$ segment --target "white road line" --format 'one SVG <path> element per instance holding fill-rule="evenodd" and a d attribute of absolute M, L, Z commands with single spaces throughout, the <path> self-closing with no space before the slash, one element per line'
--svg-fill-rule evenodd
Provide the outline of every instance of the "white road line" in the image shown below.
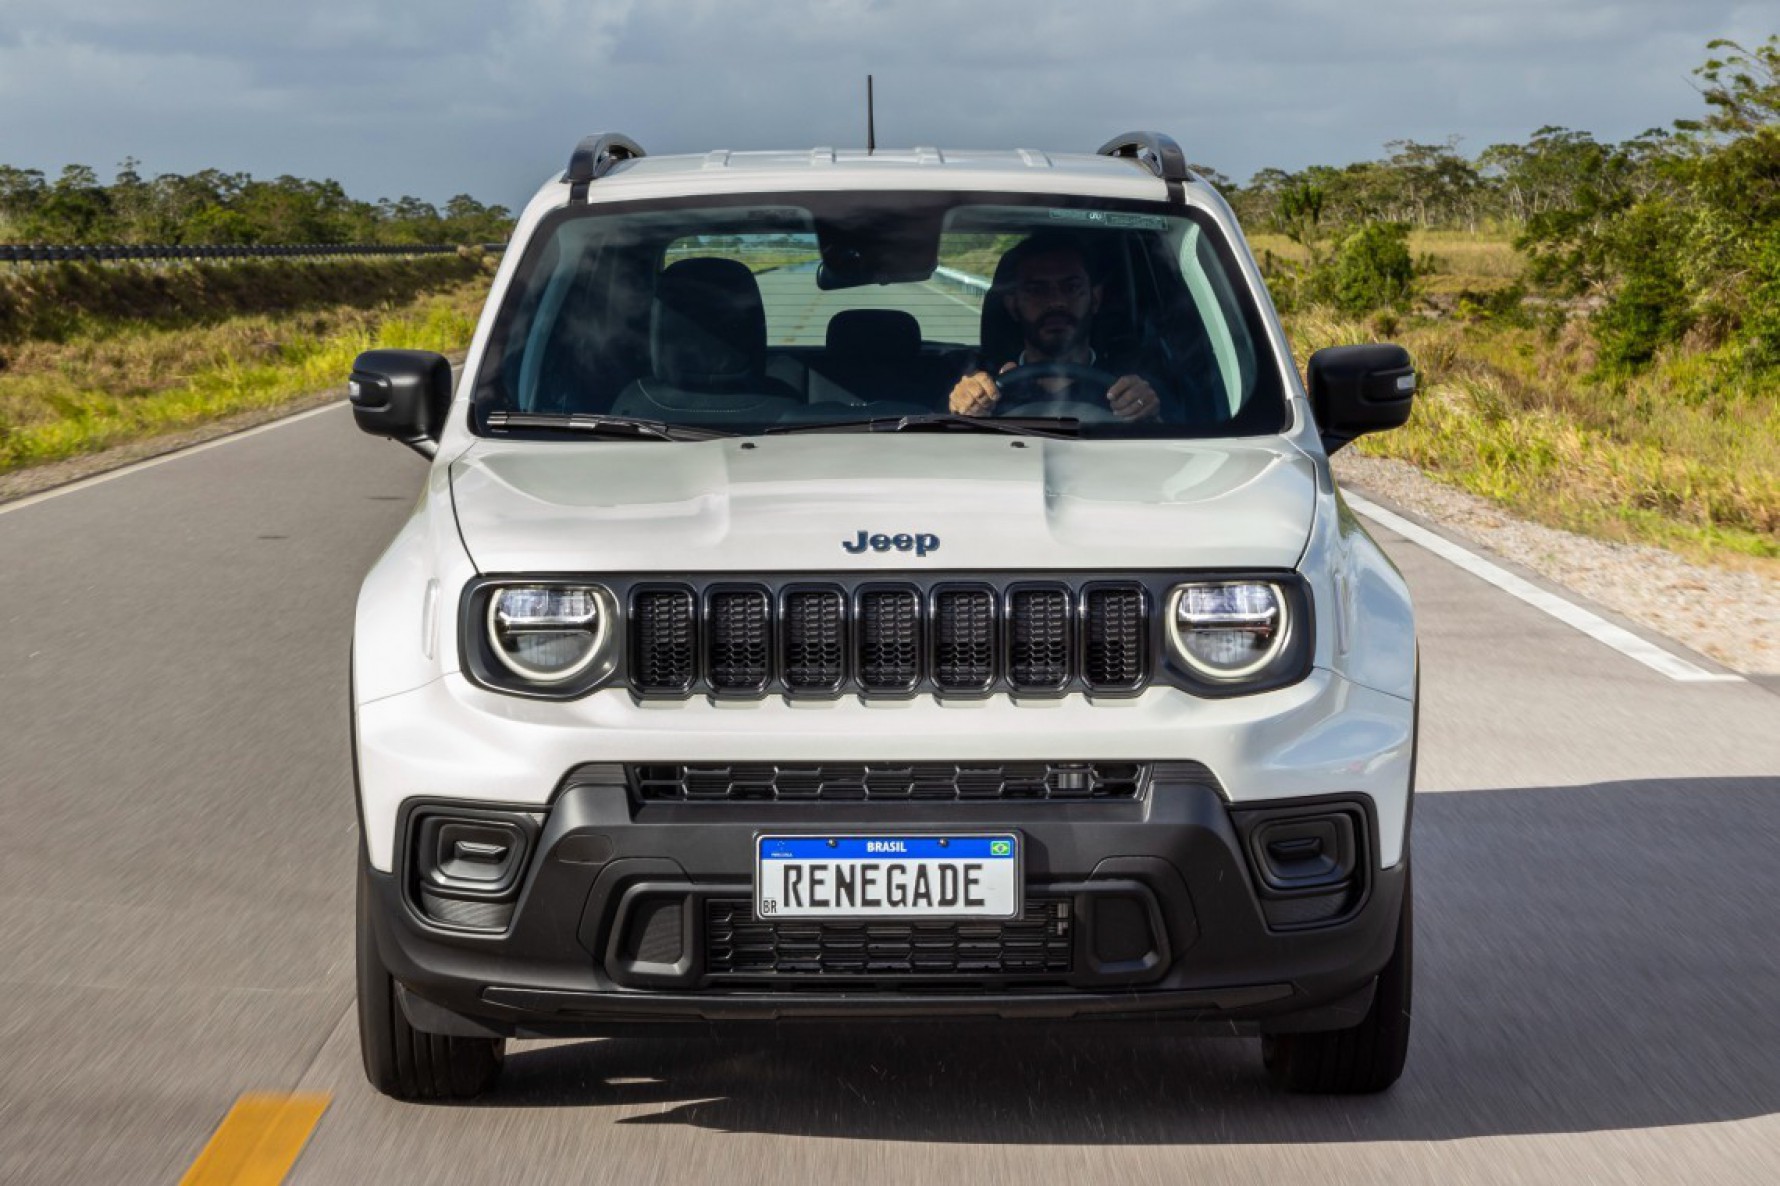
<path fill-rule="evenodd" d="M 1475 576 L 1669 678 L 1681 682 L 1744 682 L 1741 676 L 1711 672 L 1674 655 L 1590 611 L 1538 587 L 1453 542 L 1376 505 L 1346 489 L 1342 495 L 1350 508 Z"/>
<path fill-rule="evenodd" d="M 921 282 L 936 294 L 951 300 L 975 313 L 980 313 L 981 309 L 980 303 L 974 304 L 957 295 L 937 286 L 932 280 Z"/>
<path fill-rule="evenodd" d="M 5 514 L 107 482 L 150 468 L 254 436 L 346 406 L 344 399 L 324 406 L 277 419 L 264 424 L 150 458 L 9 502 L 0 504 L 0 516 Z"/>

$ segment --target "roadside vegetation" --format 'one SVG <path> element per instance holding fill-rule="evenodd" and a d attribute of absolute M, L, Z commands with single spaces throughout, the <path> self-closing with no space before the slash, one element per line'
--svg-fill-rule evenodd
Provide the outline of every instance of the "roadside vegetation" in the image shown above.
<path fill-rule="evenodd" d="M 269 181 L 209 168 L 189 175 L 167 173 L 145 178 L 136 159 L 126 159 L 108 185 L 88 165 L 68 164 L 53 181 L 41 171 L 0 164 L 0 243 L 206 245 L 387 244 L 484 244 L 505 242 L 513 219 L 504 207 L 484 205 L 468 195 L 455 195 L 442 209 L 415 197 L 369 202 L 350 198 L 339 183 L 283 176 Z"/>
<path fill-rule="evenodd" d="M 1412 350 L 1424 381 L 1416 413 L 1408 427 L 1358 442 L 1361 453 L 1409 459 L 1433 475 L 1554 525 L 1613 538 L 1659 543 L 1700 558 L 1780 570 L 1780 37 L 1753 48 L 1716 41 L 1697 75 L 1706 113 L 1615 145 L 1563 127 L 1539 129 L 1526 144 L 1493 145 L 1470 159 L 1449 145 L 1394 143 L 1384 160 L 1291 173 L 1266 169 L 1244 186 L 1222 185 L 1243 221 L 1302 362 L 1317 347 L 1392 339 Z"/>
<path fill-rule="evenodd" d="M 57 334 L 0 343 L 0 472 L 75 456 L 138 438 L 183 429 L 248 410 L 278 408 L 325 390 L 338 391 L 357 352 L 378 347 L 416 348 L 451 353 L 467 348 L 487 288 L 493 261 L 469 258 L 467 267 L 440 268 L 452 258 L 378 262 L 424 265 L 409 288 L 372 297 L 379 290 L 398 287 L 388 276 L 367 278 L 360 291 L 342 285 L 339 299 L 304 301 L 276 309 L 227 315 L 215 312 L 184 319 L 166 316 L 84 315 L 68 319 Z M 347 264 L 282 264 L 278 267 L 341 268 Z"/>
<path fill-rule="evenodd" d="M 108 264 L 71 262 L 20 264 L 0 268 L 0 472 L 61 459 L 251 410 L 280 408 L 339 387 L 356 352 L 377 346 L 412 347 L 453 353 L 467 346 L 496 261 L 480 245 L 505 241 L 512 227 L 509 212 L 460 194 L 440 209 L 412 197 L 374 203 L 351 200 L 336 182 L 281 177 L 268 182 L 215 170 L 144 178 L 136 161 L 126 161 L 109 186 L 83 165 L 68 166 L 53 182 L 39 172 L 0 165 L 0 242 L 207 245 L 360 244 L 461 244 L 457 255 Z"/>

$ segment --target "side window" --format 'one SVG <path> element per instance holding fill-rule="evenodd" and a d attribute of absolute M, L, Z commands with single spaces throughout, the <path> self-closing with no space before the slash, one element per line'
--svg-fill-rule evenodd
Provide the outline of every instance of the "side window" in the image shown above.
<path fill-rule="evenodd" d="M 1230 415 L 1234 416 L 1243 406 L 1254 386 L 1256 367 L 1255 349 L 1221 263 L 1201 227 L 1190 223 L 1184 231 L 1179 252 L 1181 274 L 1207 334 Z"/>

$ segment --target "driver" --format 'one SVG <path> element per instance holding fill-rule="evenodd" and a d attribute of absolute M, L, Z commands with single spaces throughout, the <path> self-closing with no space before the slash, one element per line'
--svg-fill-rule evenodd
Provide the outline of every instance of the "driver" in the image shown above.
<path fill-rule="evenodd" d="M 998 373 L 1005 373 L 1017 366 L 1065 363 L 1119 374 L 1115 361 L 1099 358 L 1090 343 L 1091 323 L 1102 302 L 1103 288 L 1091 278 L 1086 253 L 1077 241 L 1063 234 L 1038 233 L 1012 248 L 1005 259 L 1006 286 L 986 299 L 999 299 L 1020 330 L 1024 347 L 1016 360 L 1004 364 Z M 1057 374 L 1034 379 L 1033 386 L 1056 400 L 1104 401 L 1115 416 L 1128 421 L 1154 420 L 1160 413 L 1160 398 L 1149 382 L 1137 374 L 1125 373 L 1105 390 L 1092 389 L 1081 380 Z M 953 413 L 976 416 L 991 415 L 1003 393 L 987 370 L 979 368 L 961 378 L 950 393 L 949 406 Z"/>

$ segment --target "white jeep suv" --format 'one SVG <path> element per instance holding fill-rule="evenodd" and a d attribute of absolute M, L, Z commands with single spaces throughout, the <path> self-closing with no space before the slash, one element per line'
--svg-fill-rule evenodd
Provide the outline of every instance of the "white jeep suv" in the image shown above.
<path fill-rule="evenodd" d="M 1303 382 L 1232 212 L 1164 135 L 1138 132 L 1081 156 L 1030 151 L 760 152 L 653 157 L 622 136 L 588 137 L 520 217 L 459 379 L 440 355 L 380 349 L 358 359 L 349 387 L 357 422 L 432 459 L 416 511 L 363 582 L 350 684 L 362 850 L 358 916 L 359 1009 L 366 1071 L 379 1090 L 404 1098 L 471 1097 L 495 1084 L 507 1038 L 629 1034 L 690 1025 L 867 1025 L 952 1018 L 1257 1034 L 1272 1078 L 1298 1091 L 1379 1091 L 1396 1080 L 1406 1055 L 1411 977 L 1409 825 L 1416 739 L 1417 647 L 1405 582 L 1341 502 L 1327 455 L 1359 434 L 1403 423 L 1416 385 L 1408 355 L 1392 345 L 1320 351 Z"/>

